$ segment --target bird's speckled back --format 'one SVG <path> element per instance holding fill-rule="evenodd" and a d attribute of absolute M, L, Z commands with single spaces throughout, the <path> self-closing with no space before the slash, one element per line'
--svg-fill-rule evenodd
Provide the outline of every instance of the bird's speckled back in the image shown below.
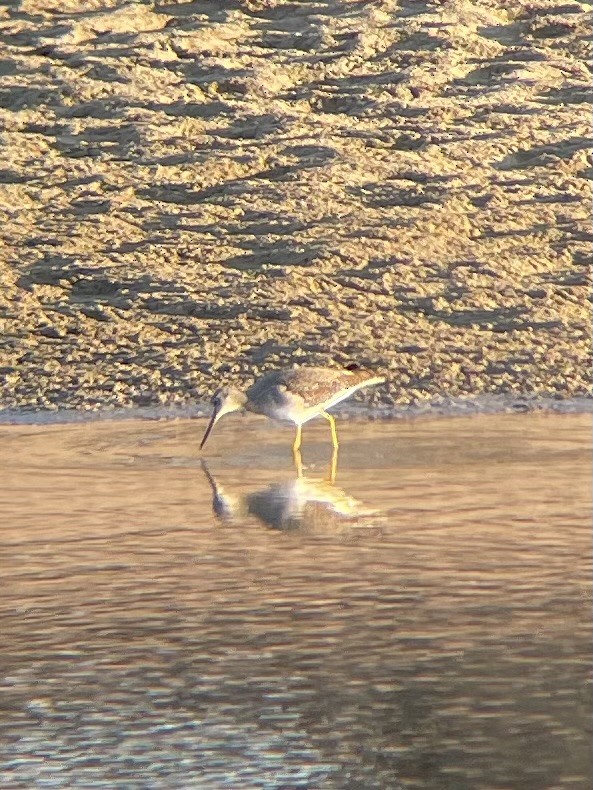
<path fill-rule="evenodd" d="M 359 370 L 351 371 L 320 367 L 304 367 L 300 368 L 289 368 L 270 372 L 246 391 L 252 410 L 268 413 L 276 407 L 281 407 L 289 401 L 300 400 L 304 408 L 310 408 L 328 401 L 341 391 L 352 388 L 358 389 L 366 382 L 378 383 L 381 379 L 369 371 Z"/>

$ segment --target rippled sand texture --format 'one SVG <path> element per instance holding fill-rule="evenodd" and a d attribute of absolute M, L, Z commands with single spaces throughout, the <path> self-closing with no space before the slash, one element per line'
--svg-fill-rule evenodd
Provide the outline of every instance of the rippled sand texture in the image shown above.
<path fill-rule="evenodd" d="M 389 375 L 390 385 L 374 396 L 389 404 L 442 394 L 523 393 L 575 396 L 590 391 L 587 259 L 590 251 L 590 141 L 589 2 L 419 2 L 341 0 L 127 3 L 117 1 L 51 2 L 24 1 L 1 9 L 0 116 L 4 157 L 0 173 L 0 306 L 6 343 L 0 354 L 2 406 L 181 403 L 210 388 L 217 375 L 231 373 L 241 381 L 264 368 L 291 362 L 361 362 Z"/>
<path fill-rule="evenodd" d="M 151 788 L 378 790 L 409 788 L 589 790 L 591 783 L 590 741 L 591 717 L 591 417 L 522 415 L 397 424 L 349 423 L 343 427 L 340 466 L 333 500 L 324 479 L 328 451 L 325 425 L 311 426 L 305 450 L 305 480 L 295 482 L 285 435 L 255 421 L 220 427 L 205 474 L 195 455 L 199 425 L 194 422 L 0 428 L 2 535 L 0 609 L 0 783 L 2 787 Z"/>

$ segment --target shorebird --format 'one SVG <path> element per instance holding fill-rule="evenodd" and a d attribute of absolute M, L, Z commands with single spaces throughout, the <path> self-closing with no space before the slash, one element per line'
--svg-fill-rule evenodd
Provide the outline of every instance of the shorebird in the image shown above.
<path fill-rule="evenodd" d="M 215 424 L 224 414 L 244 409 L 281 421 L 290 421 L 296 425 L 296 435 L 293 445 L 295 455 L 299 453 L 302 439 L 302 424 L 319 415 L 327 419 L 330 424 L 333 447 L 337 451 L 338 441 L 335 419 L 327 410 L 350 396 L 361 388 L 382 383 L 385 379 L 363 370 L 343 370 L 319 367 L 301 367 L 274 371 L 257 381 L 244 393 L 230 386 L 219 389 L 212 398 L 213 412 L 199 448 L 203 448 Z"/>

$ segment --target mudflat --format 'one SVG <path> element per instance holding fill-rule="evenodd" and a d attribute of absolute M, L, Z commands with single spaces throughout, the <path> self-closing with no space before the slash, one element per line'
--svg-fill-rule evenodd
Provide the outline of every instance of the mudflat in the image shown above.
<path fill-rule="evenodd" d="M 590 392 L 590 157 L 590 3 L 539 0 L 535 2 L 271 0 L 139 4 L 110 0 L 23 2 L 0 9 L 0 120 L 3 154 L 0 170 L 0 315 L 3 343 L 0 353 L 0 404 L 4 409 L 185 404 L 207 393 L 221 376 L 244 382 L 261 371 L 285 364 L 361 364 L 385 374 L 389 383 L 371 396 L 386 405 L 413 403 L 439 395 L 579 398 Z"/>

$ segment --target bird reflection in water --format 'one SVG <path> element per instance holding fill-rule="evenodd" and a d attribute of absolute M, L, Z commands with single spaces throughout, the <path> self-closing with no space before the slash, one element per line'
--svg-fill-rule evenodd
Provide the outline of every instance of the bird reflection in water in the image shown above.
<path fill-rule="evenodd" d="M 337 452 L 333 453 L 328 479 L 314 479 L 303 475 L 300 454 L 295 456 L 297 471 L 296 477 L 273 483 L 263 489 L 244 494 L 228 492 L 212 473 L 203 458 L 201 465 L 212 491 L 212 505 L 214 514 L 223 521 L 228 522 L 250 517 L 254 517 L 270 528 L 286 531 L 297 530 L 320 534 L 336 534 L 355 527 L 378 527 L 378 511 L 367 507 L 334 484 L 337 467 Z"/>

